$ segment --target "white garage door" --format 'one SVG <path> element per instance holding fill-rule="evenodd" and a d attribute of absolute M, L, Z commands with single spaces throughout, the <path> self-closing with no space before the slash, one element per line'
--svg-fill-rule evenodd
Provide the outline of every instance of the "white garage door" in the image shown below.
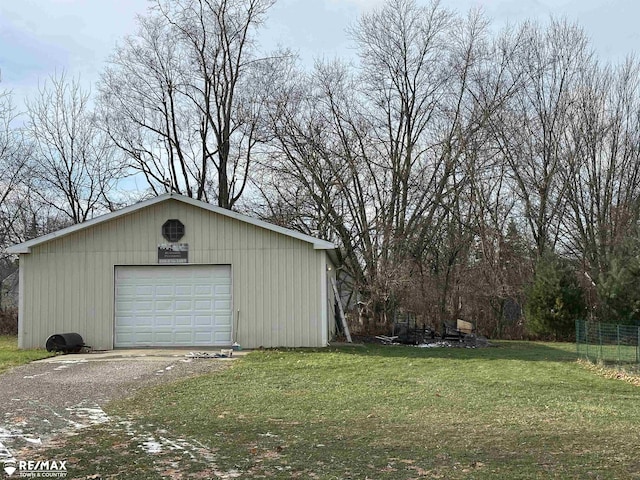
<path fill-rule="evenodd" d="M 231 267 L 227 265 L 172 265 L 168 266 L 124 266 L 115 268 L 115 347 L 164 346 L 213 346 L 228 345 L 232 343 L 232 326 Z"/>

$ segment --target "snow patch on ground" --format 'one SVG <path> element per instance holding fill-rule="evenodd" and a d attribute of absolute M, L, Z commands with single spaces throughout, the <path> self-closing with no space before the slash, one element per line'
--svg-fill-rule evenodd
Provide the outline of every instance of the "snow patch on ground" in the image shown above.
<path fill-rule="evenodd" d="M 453 345 L 449 342 L 441 341 L 439 342 L 438 342 L 422 344 L 417 345 L 418 348 L 449 348 Z"/>
<path fill-rule="evenodd" d="M 32 444 L 40 444 L 42 443 L 40 438 L 33 438 L 32 436 L 25 434 L 19 429 L 8 430 L 0 427 L 0 462 L 4 462 L 17 461 L 10 449 L 5 445 L 8 443 L 17 439 L 25 441 Z"/>
<path fill-rule="evenodd" d="M 141 446 L 146 453 L 151 454 L 157 454 L 162 452 L 162 446 L 163 445 L 158 442 L 152 437 L 151 437 L 141 444 Z"/>
<path fill-rule="evenodd" d="M 23 376 L 24 379 L 31 379 L 36 378 L 42 376 L 48 375 L 51 372 L 45 372 L 45 373 L 30 375 Z"/>
<path fill-rule="evenodd" d="M 203 444 L 195 440 L 189 440 L 184 438 L 172 439 L 165 435 L 155 436 L 137 437 L 134 433 L 134 440 L 137 440 L 140 448 L 149 454 L 158 454 L 166 452 L 179 452 L 190 457 L 192 460 L 203 459 L 208 462 L 212 462 L 214 458 L 213 453 L 208 450 Z"/>
<path fill-rule="evenodd" d="M 85 363 L 89 363 L 87 359 L 81 358 L 83 359 L 65 360 L 59 360 L 51 361 L 51 363 L 57 363 L 61 364 L 70 365 Z"/>
<path fill-rule="evenodd" d="M 17 460 L 15 458 L 9 449 L 0 441 L 0 461 L 4 462 L 15 461 Z"/>
<path fill-rule="evenodd" d="M 70 416 L 81 420 L 78 422 L 73 422 L 80 426 L 76 428 L 82 428 L 93 425 L 104 423 L 110 420 L 109 416 L 97 405 L 89 407 L 84 406 L 81 404 L 65 409 L 69 412 Z"/>

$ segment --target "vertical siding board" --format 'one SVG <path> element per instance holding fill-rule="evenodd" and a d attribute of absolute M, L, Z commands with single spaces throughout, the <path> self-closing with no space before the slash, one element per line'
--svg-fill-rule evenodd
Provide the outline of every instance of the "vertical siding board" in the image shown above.
<path fill-rule="evenodd" d="M 256 325 L 256 331 L 255 333 L 257 341 L 260 345 L 265 346 L 269 344 L 266 341 L 265 323 L 263 320 L 265 309 L 265 295 L 264 288 L 265 284 L 264 277 L 266 259 L 262 250 L 256 249 L 254 258 L 255 268 L 255 278 L 253 282 L 255 290 L 255 297 L 253 317 Z"/>
<path fill-rule="evenodd" d="M 37 288 L 36 282 L 39 282 L 35 277 L 35 269 L 31 267 L 34 261 L 32 255 L 20 255 L 21 282 L 19 288 L 22 288 L 22 297 L 20 306 L 24 310 L 18 314 L 22 316 L 23 323 L 27 319 L 30 320 L 39 314 L 39 305 L 32 300 L 33 297 L 32 292 L 34 288 Z M 23 324 L 23 348 L 30 348 L 33 343 L 33 330 L 39 327 L 39 323 L 30 321 Z"/>
<path fill-rule="evenodd" d="M 269 315 L 271 315 L 274 323 L 271 333 L 271 344 L 275 345 L 279 344 L 286 345 L 280 336 L 281 326 L 281 320 L 278 309 L 279 300 L 277 295 L 278 290 L 273 282 L 270 282 L 269 296 L 270 298 L 270 306 Z M 271 277 L 277 279 L 278 283 L 280 280 L 280 275 L 279 271 L 280 265 L 279 259 L 277 253 L 277 249 L 269 250 L 270 264 L 271 269 L 270 274 Z M 270 236 L 270 245 L 271 243 L 271 234 Z"/>
<path fill-rule="evenodd" d="M 56 283 L 56 312 L 54 320 L 54 331 L 62 333 L 65 320 L 68 321 L 69 316 L 64 317 L 67 313 L 63 307 L 70 302 L 65 298 L 66 290 L 66 279 L 68 278 L 69 272 L 65 271 L 67 266 L 64 260 L 67 253 L 68 245 L 69 244 L 68 239 L 64 238 L 63 241 L 63 247 L 60 254 L 52 257 L 52 262 L 49 263 L 50 275 L 55 275 L 56 273 L 61 276 L 62 281 Z"/>
<path fill-rule="evenodd" d="M 203 243 L 202 226 L 202 216 L 193 212 L 191 222 L 191 227 L 187 229 L 184 242 L 194 246 L 193 253 L 193 261 L 190 257 L 189 261 L 195 263 L 203 263 L 202 247 Z"/>
<path fill-rule="evenodd" d="M 301 321 L 304 322 L 309 331 L 311 328 L 311 321 L 309 305 L 309 275 L 301 273 L 300 286 L 301 284 L 300 297 L 300 309 Z M 301 250 L 299 254 L 300 256 L 300 272 L 312 272 L 313 270 L 309 268 L 308 255 L 308 251 Z M 311 345 L 311 342 L 306 344 Z"/>
<path fill-rule="evenodd" d="M 34 322 L 30 320 L 36 318 L 40 318 L 40 309 L 45 305 L 41 302 L 35 302 L 33 291 L 41 286 L 44 281 L 44 275 L 37 275 L 34 267 L 37 263 L 37 253 L 35 254 L 21 255 L 20 258 L 21 279 L 20 288 L 22 288 L 23 295 L 21 307 L 24 309 L 22 317 L 23 323 L 27 318 L 29 321 L 24 323 L 23 328 L 24 335 L 23 338 L 23 348 L 31 348 L 35 343 L 35 330 L 40 328 L 40 322 Z"/>
<path fill-rule="evenodd" d="M 64 260 L 65 264 L 65 271 L 67 275 L 65 278 L 65 288 L 67 291 L 65 294 L 71 297 L 72 308 L 70 314 L 70 319 L 72 331 L 77 332 L 80 326 L 80 292 L 81 278 L 87 266 L 83 264 L 82 258 L 83 257 L 76 253 L 72 252 L 68 254 Z M 76 261 L 80 265 L 73 265 Z"/>
<path fill-rule="evenodd" d="M 45 273 L 40 280 L 40 289 L 46 289 L 50 306 L 48 309 L 46 304 L 40 304 L 39 307 L 41 317 L 43 320 L 38 327 L 34 329 L 33 334 L 38 336 L 33 340 L 39 344 L 45 334 L 52 329 L 50 324 L 52 320 L 51 316 L 55 315 L 56 310 L 58 307 L 58 301 L 56 293 L 56 286 L 59 282 L 55 282 L 56 274 L 51 268 L 52 256 L 43 257 L 41 256 L 40 260 L 44 266 Z M 38 296 L 38 291 L 44 290 L 35 290 L 33 294 Z M 37 344 L 33 346 L 39 346 Z"/>
<path fill-rule="evenodd" d="M 22 329 L 23 335 L 21 348 L 30 348 L 33 343 L 33 329 L 38 327 L 40 323 L 31 321 L 27 324 L 25 320 L 35 318 L 39 312 L 37 311 L 38 305 L 32 301 L 32 291 L 36 286 L 37 281 L 32 272 L 36 271 L 30 266 L 34 261 L 31 255 L 22 254 L 20 257 L 20 282 L 19 286 L 22 294 L 20 298 L 19 311 L 19 317 L 22 321 Z"/>
<path fill-rule="evenodd" d="M 255 290 L 255 274 L 249 269 L 249 252 L 245 249 L 239 252 L 239 264 L 242 277 L 239 292 L 242 312 L 241 313 L 243 319 L 248 330 L 244 330 L 253 337 L 251 344 L 254 344 L 255 340 L 256 324 L 255 317 L 251 315 L 251 307 L 250 307 L 254 300 Z M 244 295 L 241 293 L 246 292 Z"/>
<path fill-rule="evenodd" d="M 279 252 L 280 263 L 282 268 L 281 272 L 279 293 L 280 305 L 282 309 L 285 341 L 287 346 L 295 346 L 296 338 L 296 331 L 295 331 L 291 321 L 291 311 L 289 302 L 292 292 L 292 283 L 290 277 L 290 272 L 291 268 L 290 263 L 290 257 L 287 253 L 287 249 L 281 249 Z"/>
<path fill-rule="evenodd" d="M 41 318 L 41 308 L 44 308 L 44 303 L 35 301 L 34 290 L 41 288 L 46 279 L 44 275 L 37 275 L 35 268 L 39 259 L 37 254 L 21 255 L 23 262 L 20 267 L 24 266 L 24 300 L 23 298 L 25 313 L 23 319 Z M 38 330 L 41 328 L 41 322 L 34 322 L 30 321 L 24 325 L 25 337 L 24 348 L 32 348 L 36 341 L 36 335 L 40 335 Z M 47 290 L 47 297 L 49 292 Z"/>
<path fill-rule="evenodd" d="M 310 297 L 309 293 L 311 288 L 310 281 L 312 277 L 311 273 L 314 269 L 310 266 L 309 256 L 314 252 L 310 249 L 306 249 L 301 252 L 304 273 L 309 271 L 309 275 L 303 275 L 301 281 L 304 282 L 303 290 L 301 293 L 301 308 L 305 324 L 308 330 L 308 345 L 315 345 L 313 338 L 314 335 L 313 330 L 312 314 L 310 306 Z"/>
<path fill-rule="evenodd" d="M 318 270 L 318 265 L 316 252 L 310 248 L 307 259 L 308 270 L 314 274 L 308 276 L 307 281 L 307 293 L 308 297 L 307 306 L 307 312 L 310 331 L 311 341 L 310 339 L 312 345 L 317 346 L 317 334 L 315 333 L 317 329 L 317 315 L 315 311 L 315 299 L 318 294 L 317 291 L 318 288 L 316 283 L 319 275 Z"/>
<path fill-rule="evenodd" d="M 298 305 L 296 300 L 300 298 L 300 291 L 301 285 L 299 276 L 300 272 L 296 255 L 297 252 L 292 248 L 288 248 L 285 252 L 286 259 L 289 267 L 287 272 L 288 278 L 287 280 L 291 287 L 288 292 L 288 299 L 287 303 L 289 307 L 288 318 L 293 332 L 294 340 L 297 346 L 301 346 L 305 345 L 304 340 L 305 331 L 304 324 L 304 319 L 301 317 Z"/>
<path fill-rule="evenodd" d="M 262 331 L 258 316 L 259 306 L 261 302 L 262 294 L 260 287 L 262 283 L 262 271 L 261 266 L 257 260 L 258 256 L 255 249 L 252 249 L 247 252 L 248 264 L 247 270 L 251 281 L 247 286 L 246 292 L 252 292 L 253 300 L 249 304 L 248 315 L 251 320 L 252 325 L 254 325 L 253 331 L 255 336 L 255 343 L 259 343 L 262 344 Z"/>
<path fill-rule="evenodd" d="M 306 280 L 302 263 L 304 252 L 297 248 L 294 242 L 290 255 L 293 261 L 292 274 L 294 283 L 296 287 L 295 295 L 292 300 L 293 307 L 295 312 L 294 322 L 298 327 L 298 336 L 297 340 L 300 345 L 309 345 L 308 341 L 309 333 L 308 319 L 305 313 L 305 309 L 302 302 L 302 298 L 305 287 Z"/>
<path fill-rule="evenodd" d="M 307 253 L 305 261 L 307 271 L 314 272 L 306 277 L 306 293 L 305 312 L 307 320 L 309 324 L 311 339 L 315 336 L 314 329 L 315 331 L 315 322 L 313 308 L 313 299 L 315 294 L 314 289 L 314 277 L 316 277 L 314 263 L 315 251 L 311 249 L 311 251 Z"/>
<path fill-rule="evenodd" d="M 277 315 L 280 327 L 278 331 L 279 333 L 278 343 L 285 346 L 291 346 L 290 337 L 292 332 L 290 332 L 287 324 L 288 314 L 286 300 L 290 287 L 289 283 L 286 280 L 287 264 L 281 249 L 273 250 L 277 260 L 278 284 L 274 289 L 275 300 L 276 300 Z"/>
<path fill-rule="evenodd" d="M 310 303 L 313 307 L 313 324 L 316 335 L 316 344 L 321 345 L 321 329 L 323 324 L 322 305 L 323 300 L 326 296 L 325 265 L 322 259 L 323 252 L 314 251 L 313 259 L 312 263 L 316 265 L 315 274 L 312 280 L 313 290 L 313 295 L 311 296 Z"/>
<path fill-rule="evenodd" d="M 265 274 L 263 288 L 265 299 L 265 308 L 262 314 L 261 320 L 264 324 L 265 334 L 265 341 L 270 346 L 277 344 L 277 331 L 278 333 L 277 315 L 274 311 L 273 281 L 277 279 L 277 262 L 271 250 L 267 248 L 262 251 L 265 261 Z M 270 243 L 270 236 L 266 240 Z"/>
<path fill-rule="evenodd" d="M 113 299 L 114 293 L 113 288 L 113 281 L 114 267 L 115 263 L 112 256 L 106 254 L 102 256 L 100 269 L 101 273 L 101 284 L 98 299 L 100 305 L 99 309 L 101 313 L 101 319 L 99 323 L 99 342 L 107 348 L 113 348 L 113 343 L 112 337 L 114 327 L 113 323 L 114 319 L 113 310 Z"/>

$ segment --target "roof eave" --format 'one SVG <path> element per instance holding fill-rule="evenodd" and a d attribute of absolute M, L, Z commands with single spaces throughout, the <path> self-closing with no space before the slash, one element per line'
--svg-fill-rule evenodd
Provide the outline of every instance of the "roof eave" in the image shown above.
<path fill-rule="evenodd" d="M 336 248 L 334 244 L 287 228 L 274 225 L 259 219 L 228 210 L 223 209 L 210 204 L 187 197 L 169 193 L 168 193 L 128 206 L 120 210 L 102 215 L 83 223 L 77 224 L 49 234 L 9 247 L 5 251 L 10 254 L 26 254 L 31 253 L 31 247 L 36 246 L 103 222 L 114 219 L 161 202 L 172 199 L 214 212 L 241 221 L 303 241 L 311 243 L 316 250 L 328 250 Z"/>
<path fill-rule="evenodd" d="M 321 242 L 316 241 L 315 243 L 314 241 L 314 249 L 317 250 L 333 250 L 337 247 L 333 244 L 334 243 L 321 241 Z"/>
<path fill-rule="evenodd" d="M 8 254 L 22 254 L 31 253 L 31 251 L 29 247 L 23 247 L 20 245 L 15 245 L 4 250 Z"/>

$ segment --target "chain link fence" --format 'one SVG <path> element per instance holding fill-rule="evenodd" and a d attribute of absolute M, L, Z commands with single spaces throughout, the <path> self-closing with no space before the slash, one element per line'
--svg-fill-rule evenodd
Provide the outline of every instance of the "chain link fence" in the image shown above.
<path fill-rule="evenodd" d="M 590 321 L 578 320 L 576 324 L 577 355 L 592 362 L 599 362 L 607 364 L 628 365 L 640 366 L 640 326 L 634 325 L 624 325 L 608 324 Z"/>

